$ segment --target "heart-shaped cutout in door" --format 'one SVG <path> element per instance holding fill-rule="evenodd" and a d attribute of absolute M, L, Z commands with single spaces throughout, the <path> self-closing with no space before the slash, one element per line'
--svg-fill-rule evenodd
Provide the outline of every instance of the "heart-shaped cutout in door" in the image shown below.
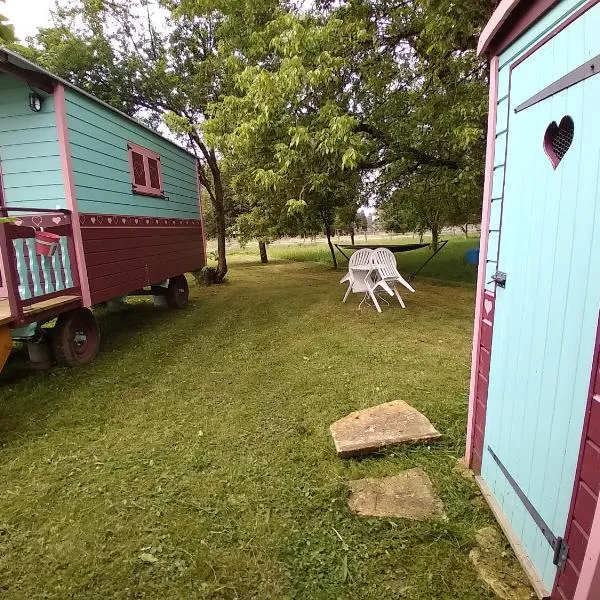
<path fill-rule="evenodd" d="M 556 169 L 572 144 L 574 137 L 574 120 L 569 116 L 564 116 L 558 124 L 554 121 L 547 127 L 544 138 L 544 149 L 549 158 L 554 169 Z"/>

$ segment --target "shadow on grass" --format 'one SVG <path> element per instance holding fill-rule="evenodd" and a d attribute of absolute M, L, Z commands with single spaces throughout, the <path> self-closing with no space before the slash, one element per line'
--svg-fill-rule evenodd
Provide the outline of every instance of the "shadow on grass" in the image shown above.
<path fill-rule="evenodd" d="M 44 433 L 44 424 L 63 410 L 69 411 L 86 389 L 96 385 L 96 380 L 104 376 L 104 370 L 114 362 L 117 373 L 124 365 L 118 361 L 128 360 L 119 355 L 128 356 L 138 348 L 141 339 L 145 345 L 157 331 L 160 337 L 167 335 L 179 338 L 189 337 L 188 316 L 201 314 L 202 326 L 208 326 L 215 315 L 214 311 L 202 311 L 203 300 L 195 297 L 183 310 L 172 310 L 154 307 L 151 301 L 135 299 L 116 310 L 96 309 L 95 313 L 102 336 L 99 354 L 93 364 L 77 367 L 62 367 L 55 364 L 48 368 L 36 368 L 29 362 L 26 344 L 17 343 L 0 379 L 0 436 L 0 441 L 3 445 L 11 438 L 19 438 L 27 435 Z M 100 394 L 94 398 L 96 414 L 105 412 L 107 420 L 110 416 L 110 395 Z M 23 388 L 27 388 L 27 395 L 20 393 Z M 97 404 L 102 397 L 104 402 Z"/>

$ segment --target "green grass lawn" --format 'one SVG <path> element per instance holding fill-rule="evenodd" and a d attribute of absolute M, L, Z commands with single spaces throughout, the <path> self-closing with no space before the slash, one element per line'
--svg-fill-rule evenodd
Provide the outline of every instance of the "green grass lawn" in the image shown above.
<path fill-rule="evenodd" d="M 56 367 L 47 373 L 27 372 L 17 356 L 0 380 L 0 595 L 4 598 L 166 599 L 491 600 L 494 596 L 479 583 L 468 559 L 477 529 L 493 522 L 472 484 L 452 470 L 464 447 L 474 287 L 416 280 L 417 294 L 406 295 L 407 311 L 393 304 L 380 315 L 370 310 L 357 311 L 358 295 L 343 306 L 340 274 L 311 263 L 273 263 L 265 267 L 238 256 L 226 284 L 209 288 L 193 286 L 190 306 L 179 312 L 154 309 L 149 302 L 137 301 L 119 313 L 102 314 L 103 348 L 95 364 L 72 370 Z M 353 410 L 401 398 L 426 414 L 444 437 L 429 446 L 406 447 L 361 460 L 338 460 L 328 430 L 330 423 Z M 448 522 L 437 523 L 355 517 L 346 507 L 346 482 L 360 477 L 392 475 L 413 466 L 424 466 L 445 504 Z"/>
<path fill-rule="evenodd" d="M 430 261 L 419 275 L 424 277 L 475 284 L 477 275 L 476 267 L 464 263 L 464 254 L 466 250 L 479 246 L 479 238 L 448 237 L 442 237 L 450 242 Z M 268 252 L 270 258 L 306 262 L 315 262 L 331 266 L 331 255 L 328 247 L 324 241 L 284 244 L 280 243 L 269 245 Z M 395 254 L 400 272 L 405 275 L 410 275 L 417 271 L 433 253 L 428 247 L 419 250 Z M 419 243 L 419 238 L 401 237 L 397 236 L 393 238 L 368 238 L 367 244 L 400 244 Z M 235 253 L 247 256 L 258 257 L 258 249 L 256 245 L 250 245 L 246 248 L 235 250 Z M 343 269 L 347 264 L 347 260 L 336 249 L 339 265 Z M 360 244 L 365 243 L 363 236 L 356 236 L 355 243 Z M 347 255 L 351 255 L 352 250 L 343 250 Z M 425 237 L 424 242 L 429 242 L 430 238 Z M 349 243 L 348 240 L 340 243 Z"/>

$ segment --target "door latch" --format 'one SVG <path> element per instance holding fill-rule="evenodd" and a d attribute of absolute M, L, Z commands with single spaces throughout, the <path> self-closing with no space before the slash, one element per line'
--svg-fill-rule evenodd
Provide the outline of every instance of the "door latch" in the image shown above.
<path fill-rule="evenodd" d="M 506 273 L 501 271 L 496 271 L 496 273 L 492 276 L 492 280 L 491 281 L 495 282 L 498 287 L 504 288 L 506 287 L 506 283 L 507 277 Z"/>

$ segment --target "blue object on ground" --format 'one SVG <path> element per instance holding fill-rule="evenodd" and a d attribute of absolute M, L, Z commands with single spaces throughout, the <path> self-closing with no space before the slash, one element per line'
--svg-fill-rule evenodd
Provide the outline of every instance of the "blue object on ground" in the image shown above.
<path fill-rule="evenodd" d="M 471 248 L 464 253 L 464 259 L 465 263 L 473 265 L 478 265 L 479 261 L 480 249 L 478 248 Z"/>

